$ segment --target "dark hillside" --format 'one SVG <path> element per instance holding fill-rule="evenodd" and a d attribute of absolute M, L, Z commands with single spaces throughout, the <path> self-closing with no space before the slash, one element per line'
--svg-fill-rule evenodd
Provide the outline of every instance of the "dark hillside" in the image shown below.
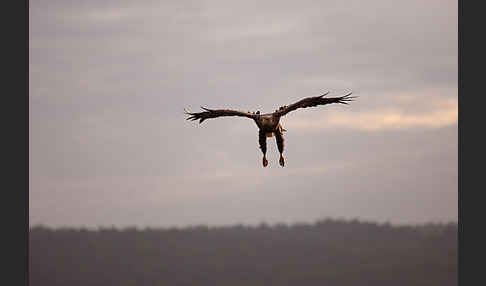
<path fill-rule="evenodd" d="M 29 236 L 29 275 L 30 285 L 189 285 L 377 285 L 457 285 L 457 224 L 444 224 L 398 227 L 353 221 L 324 220 L 313 224 L 280 225 L 270 226 L 263 224 L 257 227 L 238 226 L 211 228 L 202 226 L 182 229 L 102 229 L 98 230 L 31 228 Z"/>

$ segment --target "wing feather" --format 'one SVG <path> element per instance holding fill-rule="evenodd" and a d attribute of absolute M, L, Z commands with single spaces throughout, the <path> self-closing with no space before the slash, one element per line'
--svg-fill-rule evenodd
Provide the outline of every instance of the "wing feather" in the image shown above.
<path fill-rule="evenodd" d="M 201 108 L 206 111 L 200 112 L 192 113 L 185 110 L 185 114 L 189 115 L 189 117 L 185 120 L 199 120 L 199 123 L 202 123 L 204 120 L 213 118 L 229 116 L 234 116 L 245 117 L 253 119 L 255 118 L 255 115 L 249 112 L 247 112 L 225 109 L 212 109 L 206 108 L 201 106 Z"/>
<path fill-rule="evenodd" d="M 352 92 L 350 92 L 342 96 L 338 97 L 324 97 L 330 92 L 327 92 L 319 96 L 305 98 L 301 100 L 290 105 L 286 106 L 275 112 L 279 117 L 285 115 L 290 112 L 300 108 L 305 108 L 312 107 L 329 104 L 333 103 L 348 104 L 348 102 L 353 101 L 356 96 L 351 96 Z"/>

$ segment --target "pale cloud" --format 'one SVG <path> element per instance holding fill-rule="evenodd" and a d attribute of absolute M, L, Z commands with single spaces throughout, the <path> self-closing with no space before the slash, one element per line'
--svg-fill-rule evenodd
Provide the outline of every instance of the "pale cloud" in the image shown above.
<path fill-rule="evenodd" d="M 401 103 L 394 106 L 387 106 L 370 111 L 332 110 L 325 112 L 322 116 L 318 117 L 301 119 L 297 118 L 288 121 L 285 125 L 285 127 L 306 129 L 333 128 L 346 128 L 372 132 L 398 130 L 413 128 L 440 128 L 457 124 L 458 116 L 458 101 L 457 97 L 451 97 L 429 96 L 425 98 L 421 96 L 403 96 L 397 95 L 395 101 Z M 422 105 L 421 108 L 410 108 L 416 105 Z"/>
<path fill-rule="evenodd" d="M 233 180 L 240 179 L 248 180 L 246 184 L 258 184 L 261 182 L 266 180 L 270 172 L 273 179 L 278 179 L 287 178 L 293 176 L 305 177 L 306 176 L 316 176 L 341 172 L 357 166 L 354 162 L 340 161 L 334 161 L 325 165 L 319 164 L 310 165 L 310 166 L 287 168 L 282 168 L 274 163 L 274 165 L 262 170 L 259 165 L 257 169 L 253 166 L 244 167 L 230 170 L 225 169 L 221 169 L 202 172 L 190 178 L 196 182 L 221 182 L 228 183 Z M 270 169 L 274 169 L 277 168 L 279 172 L 274 172 Z M 189 179 L 185 178 L 186 182 Z"/>
<path fill-rule="evenodd" d="M 104 24 L 115 23 L 124 20 L 132 15 L 133 15 L 133 10 L 125 9 L 110 9 L 112 10 L 100 11 L 90 11 L 87 15 L 89 20 L 97 22 L 106 23 Z"/>
<path fill-rule="evenodd" d="M 209 36 L 220 42 L 230 40 L 246 40 L 266 37 L 270 37 L 270 39 L 274 39 L 286 34 L 295 33 L 306 27 L 297 20 L 284 19 L 280 19 L 280 21 L 274 20 L 270 22 L 258 21 L 250 25 L 241 23 L 227 27 L 218 27 L 209 31 Z"/>

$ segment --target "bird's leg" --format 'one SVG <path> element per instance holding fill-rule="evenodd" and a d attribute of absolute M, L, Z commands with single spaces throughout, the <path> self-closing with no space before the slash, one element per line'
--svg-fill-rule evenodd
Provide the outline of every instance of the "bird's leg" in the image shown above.
<path fill-rule="evenodd" d="M 267 146 L 266 145 L 266 133 L 262 130 L 260 128 L 259 133 L 259 142 L 260 148 L 263 154 L 263 158 L 262 163 L 263 163 L 263 167 L 265 167 L 268 165 L 268 161 L 266 157 Z"/>
<path fill-rule="evenodd" d="M 275 136 L 278 149 L 280 153 L 279 165 L 280 164 L 283 168 L 285 163 L 285 162 L 284 158 L 282 154 L 284 150 L 284 139 L 282 129 L 279 125 L 279 127 L 275 133 Z"/>

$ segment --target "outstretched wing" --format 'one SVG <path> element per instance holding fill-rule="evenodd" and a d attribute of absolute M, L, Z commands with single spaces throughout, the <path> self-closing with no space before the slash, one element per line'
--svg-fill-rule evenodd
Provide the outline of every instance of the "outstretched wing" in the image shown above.
<path fill-rule="evenodd" d="M 193 113 L 185 111 L 185 114 L 190 115 L 186 120 L 199 120 L 199 123 L 202 123 L 204 120 L 214 118 L 228 116 L 236 116 L 245 117 L 253 119 L 255 118 L 255 115 L 249 112 L 236 111 L 236 110 L 221 109 L 215 110 L 202 107 L 201 108 L 206 111 L 201 112 Z"/>
<path fill-rule="evenodd" d="M 286 114 L 299 108 L 303 108 L 312 107 L 320 105 L 324 105 L 334 103 L 347 104 L 347 102 L 352 101 L 356 96 L 351 96 L 352 92 L 349 92 L 348 94 L 338 97 L 324 97 L 330 92 L 327 92 L 319 96 L 305 98 L 297 102 L 287 106 L 281 108 L 275 112 L 276 115 L 281 116 L 286 115 Z"/>

